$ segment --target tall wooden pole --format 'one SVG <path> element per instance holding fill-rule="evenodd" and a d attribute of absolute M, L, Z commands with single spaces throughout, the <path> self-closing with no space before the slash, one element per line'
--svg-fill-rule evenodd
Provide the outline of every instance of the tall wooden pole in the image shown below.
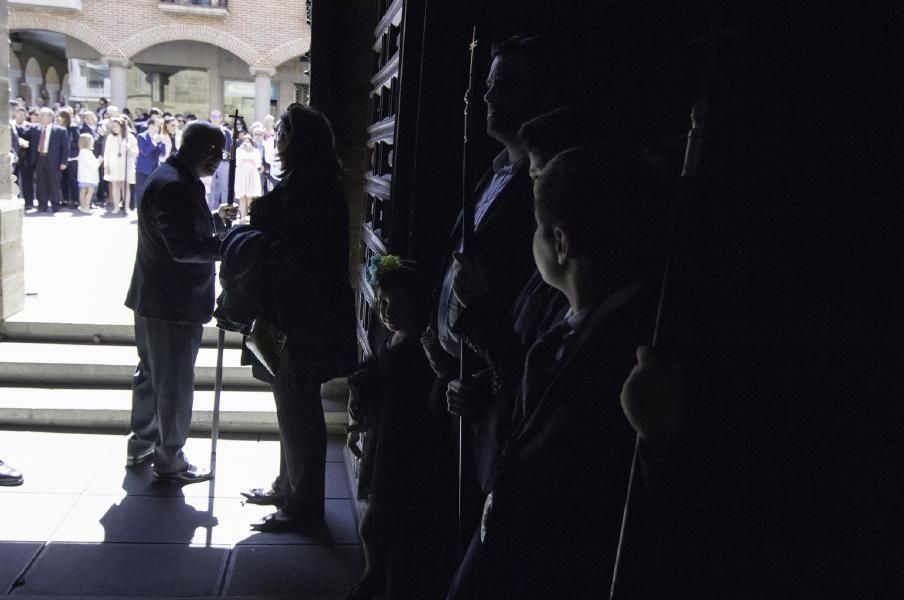
<path fill-rule="evenodd" d="M 472 28 L 472 39 L 469 45 L 469 63 L 468 86 L 465 96 L 463 134 L 462 177 L 462 234 L 460 251 L 463 255 L 471 248 L 474 231 L 474 204 L 472 200 L 472 160 L 470 142 L 473 136 L 473 112 L 470 108 L 474 100 L 474 70 L 477 45 L 477 26 Z M 458 475 L 457 479 L 458 509 L 458 555 L 461 559 L 463 553 L 463 505 L 464 419 L 460 416 L 458 420 Z M 459 344 L 459 378 L 462 382 L 467 380 L 469 373 L 466 356 L 467 347 L 461 338 Z"/>

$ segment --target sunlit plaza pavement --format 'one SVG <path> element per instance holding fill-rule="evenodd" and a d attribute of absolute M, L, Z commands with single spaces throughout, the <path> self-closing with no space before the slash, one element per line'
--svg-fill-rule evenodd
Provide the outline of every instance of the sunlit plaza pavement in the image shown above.
<path fill-rule="evenodd" d="M 214 481 L 181 487 L 154 483 L 150 468 L 125 469 L 125 431 L 30 431 L 0 429 L 0 458 L 24 472 L 25 485 L 0 489 L 0 592 L 16 596 L 97 597 L 207 597 L 220 596 L 320 598 L 343 598 L 356 581 L 362 567 L 353 503 L 343 460 L 341 437 L 331 438 L 328 451 L 325 525 L 301 533 L 258 534 L 248 526 L 273 509 L 241 504 L 240 490 L 267 486 L 278 470 L 278 443 L 272 437 L 234 436 L 219 441 Z M 27 215 L 23 230 L 26 259 L 26 310 L 14 319 L 33 321 L 131 324 L 131 312 L 122 306 L 134 255 L 135 224 L 121 216 L 79 215 L 66 211 L 52 216 Z M 206 466 L 211 461 L 209 436 L 191 437 L 186 451 L 193 462 Z"/>

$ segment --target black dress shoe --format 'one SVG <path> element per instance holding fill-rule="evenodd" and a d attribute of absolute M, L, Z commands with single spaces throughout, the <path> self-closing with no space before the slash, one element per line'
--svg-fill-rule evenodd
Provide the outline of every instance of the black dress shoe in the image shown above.
<path fill-rule="evenodd" d="M 24 477 L 20 472 L 0 460 L 0 486 L 18 486 L 24 484 Z"/>
<path fill-rule="evenodd" d="M 266 516 L 261 520 L 251 524 L 251 529 L 264 533 L 282 533 L 296 531 L 301 531 L 323 523 L 323 519 L 322 515 L 306 514 L 302 517 L 293 517 L 281 509 Z"/>
<path fill-rule="evenodd" d="M 255 488 L 250 490 L 241 492 L 241 496 L 245 497 L 245 502 L 249 504 L 262 505 L 270 505 L 281 506 L 285 504 L 285 496 L 279 492 L 271 488 L 265 491 L 261 488 Z"/>
<path fill-rule="evenodd" d="M 154 476 L 157 481 L 165 482 L 169 482 L 181 484 L 188 484 L 206 481 L 211 479 L 213 475 L 210 471 L 204 468 L 193 465 L 189 465 L 186 469 L 170 473 L 161 473 L 154 469 Z"/>

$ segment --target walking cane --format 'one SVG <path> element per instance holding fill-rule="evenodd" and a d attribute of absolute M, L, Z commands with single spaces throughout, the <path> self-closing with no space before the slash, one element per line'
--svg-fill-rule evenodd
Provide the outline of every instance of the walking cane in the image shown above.
<path fill-rule="evenodd" d="M 216 461 L 216 453 L 219 434 L 219 423 L 220 399 L 222 390 L 223 360 L 225 341 L 225 332 L 224 328 L 218 328 L 217 351 L 217 358 L 215 374 L 214 401 L 211 429 L 211 445 L 210 472 L 215 475 Z M 231 205 L 234 201 L 236 161 L 236 138 L 238 131 L 238 123 L 243 120 L 236 109 L 233 119 L 232 143 L 229 149 L 229 165 L 227 187 L 227 203 Z M 227 222 L 226 227 L 230 227 Z"/>
<path fill-rule="evenodd" d="M 473 113 L 468 109 L 474 98 L 474 87 L 473 82 L 477 40 L 477 26 L 472 28 L 472 39 L 469 45 L 470 56 L 469 61 L 468 87 L 465 95 L 462 168 L 462 234 L 460 251 L 463 255 L 471 246 L 474 231 L 474 206 L 471 200 L 471 175 L 472 169 L 469 143 L 473 132 Z M 458 475 L 457 479 L 458 517 L 457 524 L 458 556 L 460 560 L 463 555 L 463 500 L 464 422 L 463 416 L 458 417 Z M 459 379 L 465 382 L 468 374 L 465 343 L 462 336 L 459 341 Z"/>
<path fill-rule="evenodd" d="M 663 312 L 681 217 L 683 205 L 682 199 L 689 195 L 689 183 L 698 176 L 703 137 L 707 113 L 710 85 L 715 67 L 716 52 L 722 17 L 722 10 L 715 6 L 711 15 L 709 44 L 702 74 L 699 100 L 694 106 L 691 114 L 692 126 L 688 134 L 681 178 L 684 182 L 678 195 L 678 204 L 674 209 L 669 233 L 668 252 L 660 283 L 659 296 L 651 342 L 651 346 L 655 348 L 658 344 Z M 609 599 L 615 600 L 626 534 L 629 524 L 631 500 L 637 484 L 637 466 L 640 447 L 640 437 L 638 433 L 635 437 L 635 442 L 628 480 L 626 494 L 611 580 Z"/>

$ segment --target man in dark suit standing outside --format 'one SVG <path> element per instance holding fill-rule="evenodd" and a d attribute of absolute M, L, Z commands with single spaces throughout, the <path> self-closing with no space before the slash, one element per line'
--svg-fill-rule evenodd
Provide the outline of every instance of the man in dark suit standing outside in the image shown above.
<path fill-rule="evenodd" d="M 214 305 L 215 262 L 219 257 L 220 239 L 228 223 L 236 217 L 237 207 L 225 204 L 212 214 L 207 207 L 202 177 L 211 175 L 221 163 L 225 140 L 220 129 L 206 122 L 196 122 L 185 128 L 181 149 L 151 174 L 147 181 L 139 211 L 136 261 L 126 303 L 135 312 L 135 328 L 139 362 L 133 381 L 131 436 L 128 443 L 127 467 L 153 462 L 155 479 L 191 483 L 210 479 L 210 472 L 189 462 L 182 450 L 190 430 L 194 381 L 194 365 L 201 342 L 203 324 L 211 319 Z"/>
<path fill-rule="evenodd" d="M 30 149 L 32 161 L 35 166 L 35 178 L 37 191 L 38 211 L 43 212 L 48 210 L 48 201 L 53 212 L 61 211 L 62 193 L 61 185 L 62 181 L 61 173 L 68 167 L 69 151 L 69 142 L 66 130 L 62 127 L 54 124 L 54 112 L 49 108 L 45 107 L 40 110 L 40 126 L 30 131 Z"/>

